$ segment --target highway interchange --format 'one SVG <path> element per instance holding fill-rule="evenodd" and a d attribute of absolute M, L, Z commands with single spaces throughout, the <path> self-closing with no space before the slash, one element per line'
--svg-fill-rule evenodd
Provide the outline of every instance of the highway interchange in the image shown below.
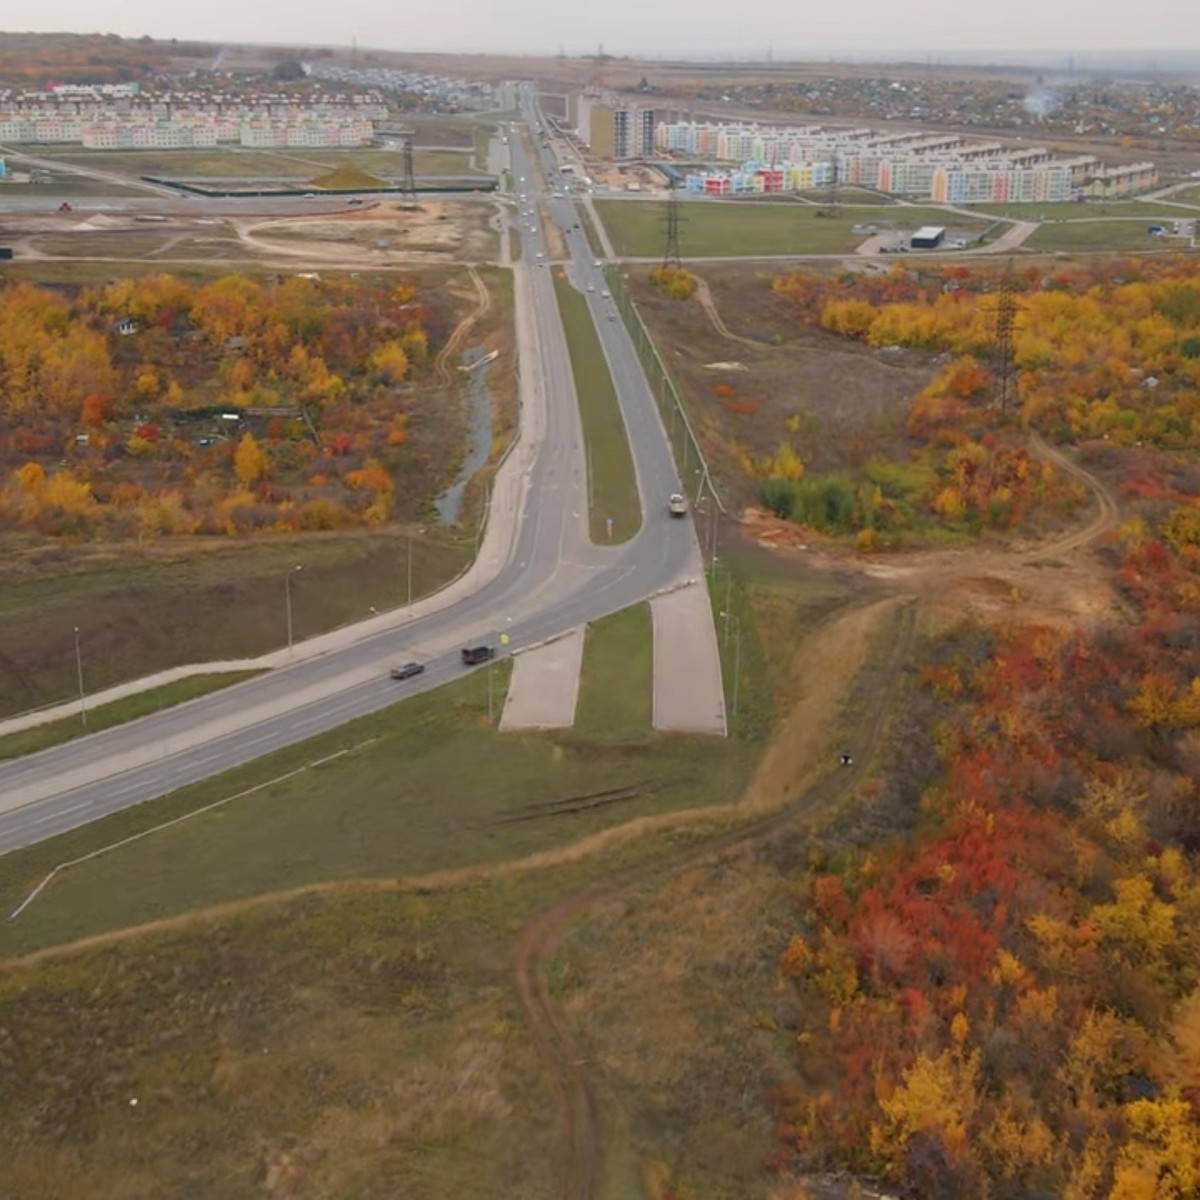
<path fill-rule="evenodd" d="M 494 576 L 444 608 L 346 643 L 212 695 L 0 766 L 0 853 L 8 852 L 220 773 L 460 676 L 459 648 L 468 643 L 508 636 L 503 652 L 517 651 L 627 606 L 701 569 L 693 522 L 670 520 L 664 497 L 680 488 L 677 473 L 649 386 L 623 322 L 607 318 L 615 310 L 580 224 L 573 199 L 537 194 L 536 176 L 520 136 L 508 142 L 515 186 L 544 203 L 566 239 L 570 275 L 585 292 L 613 377 L 629 438 L 643 509 L 643 527 L 633 539 L 618 547 L 594 547 L 588 537 L 584 453 L 570 361 L 553 285 L 543 230 L 521 229 L 521 258 L 514 266 L 522 409 L 521 440 L 510 468 L 521 475 L 511 508 L 494 507 L 489 523 L 510 524 L 512 537 L 491 538 L 500 548 Z M 521 111 L 549 176 L 551 164 L 536 135 L 540 124 L 531 89 L 522 90 Z M 412 657 L 426 661 L 426 674 L 398 685 L 387 676 L 391 662 Z"/>

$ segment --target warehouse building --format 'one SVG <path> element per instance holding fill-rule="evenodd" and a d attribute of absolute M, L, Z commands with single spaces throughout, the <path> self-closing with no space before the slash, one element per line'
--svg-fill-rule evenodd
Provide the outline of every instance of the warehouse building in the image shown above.
<path fill-rule="evenodd" d="M 935 249 L 940 246 L 945 236 L 946 231 L 944 227 L 930 226 L 924 226 L 915 231 L 911 239 L 911 248 L 916 249 Z"/>

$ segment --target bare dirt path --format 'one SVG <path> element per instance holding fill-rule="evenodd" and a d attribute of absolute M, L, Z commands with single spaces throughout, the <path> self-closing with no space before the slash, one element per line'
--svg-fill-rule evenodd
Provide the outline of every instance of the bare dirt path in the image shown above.
<path fill-rule="evenodd" d="M 454 373 L 449 365 L 451 356 L 459 353 L 460 346 L 470 328 L 490 310 L 491 296 L 474 266 L 468 266 L 468 273 L 476 290 L 477 302 L 475 309 L 466 315 L 454 329 L 436 358 L 434 366 L 439 379 L 444 386 L 449 387 L 453 385 Z"/>
<path fill-rule="evenodd" d="M 983 619 L 1022 615 L 1058 626 L 1097 618 L 1112 608 L 1114 597 L 1106 570 L 1080 553 L 1117 527 L 1120 515 L 1115 497 L 1101 481 L 1030 428 L 1027 432 L 1031 453 L 1054 464 L 1063 473 L 1081 482 L 1091 492 L 1096 509 L 1086 524 L 1036 544 L 981 544 L 970 547 L 889 556 L 836 557 L 810 545 L 805 530 L 750 510 L 744 523 L 744 535 L 788 557 L 800 557 L 813 566 L 855 570 L 896 584 L 899 589 L 918 592 L 930 605 L 964 609 Z M 729 341 L 762 350 L 773 347 L 732 332 L 723 320 L 704 278 L 694 275 L 697 298 L 715 332 Z"/>
<path fill-rule="evenodd" d="M 1051 461 L 1061 470 L 1084 484 L 1091 491 L 1097 506 L 1097 512 L 1091 521 L 1081 529 L 1068 533 L 1041 546 L 1032 553 L 1025 556 L 1027 563 L 1064 555 L 1089 546 L 1105 534 L 1116 528 L 1119 520 L 1119 510 L 1113 493 L 1096 477 L 1043 439 L 1036 431 L 1029 430 L 1031 447 L 1037 455 Z"/>
<path fill-rule="evenodd" d="M 800 555 L 813 566 L 856 570 L 894 585 L 900 591 L 916 592 L 931 609 L 952 613 L 967 613 L 986 622 L 1020 620 L 1065 629 L 1107 618 L 1119 605 L 1108 568 L 1087 551 L 1117 526 L 1119 515 L 1116 499 L 1103 482 L 1032 431 L 1028 432 L 1031 451 L 1085 485 L 1093 496 L 1093 510 L 1086 523 L 1040 542 L 984 543 L 968 547 L 888 556 L 841 557 L 813 550 L 783 549 L 785 556 Z M 757 519 L 749 525 L 749 536 L 755 538 Z"/>
<path fill-rule="evenodd" d="M 514 964 L 514 984 L 530 1030 L 549 1077 L 563 1129 L 564 1161 L 559 1200 L 592 1200 L 602 1164 L 603 1130 L 596 1093 L 583 1053 L 550 992 L 545 969 L 575 920 L 580 916 L 630 890 L 717 855 L 743 850 L 785 829 L 798 817 L 849 794 L 879 747 L 898 681 L 911 653 L 917 604 L 908 604 L 901 634 L 894 641 L 886 674 L 870 708 L 848 733 L 856 749 L 858 766 L 845 774 L 827 775 L 785 807 L 742 828 L 718 836 L 686 851 L 668 868 L 657 862 L 629 869 L 561 901 L 529 920 L 519 933 Z M 1049 602 L 1030 581 L 1046 574 L 1038 570 L 1090 546 L 1115 527 L 1119 514 L 1114 496 L 1100 480 L 1031 431 L 1032 450 L 1087 486 L 1095 499 L 1096 511 L 1087 524 L 1030 549 L 1002 548 L 930 554 L 916 567 L 908 562 L 890 572 L 868 569 L 868 573 L 918 584 L 918 601 L 952 596 L 958 586 L 994 579 L 1027 614 L 1043 618 Z M 725 329 L 709 297 L 701 301 L 719 333 L 743 342 Z M 1089 595 L 1098 581 L 1093 577 L 1086 584 L 1068 575 L 1068 587 Z M 772 746 L 783 746 L 789 736 L 791 721 Z M 810 737 L 810 753 L 816 753 L 816 741 Z M 1108 593 L 1104 591 L 1100 603 L 1107 608 Z M 820 697 L 829 708 L 830 696 Z"/>
<path fill-rule="evenodd" d="M 558 1195 L 561 1200 L 592 1200 L 599 1175 L 603 1150 L 603 1131 L 595 1089 L 585 1068 L 587 1064 L 579 1046 L 550 993 L 545 967 L 577 917 L 638 887 L 720 855 L 744 851 L 786 829 L 801 814 L 818 811 L 858 786 L 882 739 L 892 699 L 910 653 L 915 629 L 915 605 L 907 604 L 899 633 L 892 643 L 887 669 L 870 707 L 848 732 L 858 752 L 857 766 L 842 773 L 827 774 L 789 804 L 745 826 L 711 838 L 685 851 L 668 868 L 657 862 L 630 868 L 563 900 L 527 921 L 517 937 L 513 980 L 529 1029 L 548 1073 L 563 1129 L 564 1160 Z"/>
<path fill-rule="evenodd" d="M 760 350 L 768 350 L 773 348 L 770 343 L 745 337 L 731 331 L 725 323 L 712 297 L 711 292 L 705 279 L 698 275 L 689 273 L 696 286 L 696 298 L 717 333 L 728 340 Z"/>

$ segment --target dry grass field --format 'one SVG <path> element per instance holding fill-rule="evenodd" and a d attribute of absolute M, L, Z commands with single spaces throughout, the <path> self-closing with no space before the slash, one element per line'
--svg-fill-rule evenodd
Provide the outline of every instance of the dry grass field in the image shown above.
<path fill-rule="evenodd" d="M 737 935 L 783 901 L 786 860 L 752 883 L 737 862 L 675 875 L 670 862 L 717 831 L 725 838 L 817 780 L 841 719 L 854 720 L 866 695 L 881 695 L 872 618 L 825 621 L 846 594 L 821 581 L 775 576 L 750 592 L 764 637 L 802 639 L 792 670 L 774 676 L 805 734 L 769 750 L 748 787 L 730 780 L 723 797 L 739 806 L 657 815 L 541 857 L 541 869 L 456 872 L 415 885 L 350 881 L 261 903 L 229 905 L 125 936 L 0 966 L 0 1145 L 8 1181 L 22 1197 L 73 1194 L 82 1188 L 126 1200 L 171 1194 L 232 1197 L 394 1196 L 439 1200 L 447 1195 L 555 1197 L 570 1166 L 562 1138 L 563 1109 L 513 986 L 513 950 L 539 914 L 591 887 L 628 876 L 632 886 L 606 902 L 537 968 L 589 1050 L 605 1132 L 604 1195 L 658 1197 L 652 1183 L 691 1154 L 697 1200 L 716 1200 L 735 1181 L 741 1195 L 762 1196 L 770 1183 L 755 1160 L 768 1125 L 759 1085 L 786 1068 L 786 1034 L 765 1025 L 772 976 L 720 966 L 766 964 L 775 950 L 773 925 L 751 939 Z M 712 1043 L 699 1038 L 723 1006 L 747 1004 L 759 1031 L 738 1065 L 733 1050 L 743 1028 L 739 1017 Z M 852 685 L 844 710 L 814 692 L 796 697 L 797 680 L 821 676 L 823 688 Z M 591 777 L 602 780 L 631 743 L 592 751 Z M 482 676 L 448 712 L 480 713 Z M 672 919 L 688 922 L 674 949 L 664 944 Z M 601 985 L 616 961 L 624 964 L 616 988 Z M 721 1119 L 722 1093 L 739 1097 Z"/>
<path fill-rule="evenodd" d="M 875 456 L 891 456 L 905 445 L 904 426 L 910 401 L 933 374 L 927 356 L 917 353 L 882 355 L 835 336 L 805 328 L 789 319 L 785 306 L 770 292 L 771 279 L 781 272 L 764 264 L 709 264 L 694 271 L 705 283 L 719 317 L 733 337 L 719 336 L 698 297 L 683 303 L 665 298 L 649 284 L 644 267 L 628 269 L 628 285 L 682 393 L 723 489 L 741 504 L 757 502 L 757 482 L 747 475 L 741 460 L 773 453 L 781 441 L 792 440 L 808 468 L 815 472 L 857 466 Z"/>

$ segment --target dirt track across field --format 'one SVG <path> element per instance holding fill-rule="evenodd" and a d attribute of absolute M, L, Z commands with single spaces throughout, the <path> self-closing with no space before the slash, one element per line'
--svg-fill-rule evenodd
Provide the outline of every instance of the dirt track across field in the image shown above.
<path fill-rule="evenodd" d="M 1017 618 L 1060 627 L 1096 620 L 1112 610 L 1116 602 L 1106 570 L 1084 552 L 1117 527 L 1119 516 L 1115 497 L 1100 480 L 1030 429 L 1028 446 L 1035 456 L 1051 461 L 1061 472 L 1082 484 L 1091 493 L 1094 511 L 1084 524 L 1037 543 L 979 543 L 968 547 L 887 555 L 834 556 L 821 550 L 821 539 L 758 508 L 747 508 L 742 523 L 742 536 L 777 554 L 820 568 L 851 570 L 894 584 L 898 590 L 918 593 L 925 604 L 951 612 L 967 612 L 984 621 Z M 727 341 L 766 352 L 776 349 L 769 344 L 734 333 L 725 323 L 705 280 L 697 276 L 696 296 L 714 332 Z"/>
<path fill-rule="evenodd" d="M 752 823 L 704 841 L 686 851 L 666 870 L 659 862 L 631 868 L 563 900 L 528 921 L 518 935 L 514 968 L 514 983 L 531 1034 L 546 1067 L 563 1127 L 564 1155 L 558 1195 L 561 1200 L 592 1200 L 602 1161 L 603 1129 L 594 1085 L 587 1074 L 585 1057 L 548 989 L 545 968 L 575 919 L 640 887 L 660 880 L 689 866 L 745 851 L 790 827 L 799 815 L 821 811 L 860 785 L 873 755 L 880 747 L 891 703 L 911 650 L 915 625 L 915 607 L 906 603 L 899 633 L 892 645 L 883 685 L 876 692 L 873 704 L 856 723 L 851 735 L 859 753 L 856 767 L 844 772 L 827 774 L 813 786 L 803 790 L 789 803 Z M 861 643 L 863 612 L 882 617 L 891 603 L 850 611 L 839 623 Z M 813 638 L 825 647 L 838 638 L 835 630 L 824 629 Z"/>
<path fill-rule="evenodd" d="M 1108 613 L 1115 599 L 1101 569 L 1082 554 L 1117 526 L 1118 510 L 1114 496 L 1101 481 L 1033 433 L 1030 447 L 1090 489 L 1095 510 L 1084 525 L 1038 544 L 931 552 L 886 561 L 865 558 L 854 562 L 759 538 L 755 540 L 786 556 L 802 556 L 809 565 L 844 571 L 849 568 L 894 584 L 895 598 L 873 608 L 880 613 L 898 600 L 906 605 L 901 631 L 894 641 L 883 680 L 870 707 L 845 734 L 856 748 L 856 765 L 850 772 L 827 774 L 770 815 L 684 851 L 668 868 L 658 862 L 630 869 L 564 899 L 529 920 L 518 934 L 513 981 L 529 1028 L 547 1072 L 563 1128 L 563 1162 L 559 1200 L 593 1200 L 604 1154 L 604 1132 L 595 1086 L 587 1070 L 587 1059 L 547 986 L 547 966 L 576 919 L 636 889 L 701 862 L 744 851 L 791 827 L 798 816 L 819 811 L 851 792 L 880 746 L 897 685 L 911 653 L 917 608 L 930 605 L 989 619 L 1014 619 L 1067 626 Z M 839 683 L 831 665 L 807 672 L 821 681 L 821 706 L 825 714 L 835 708 Z M 853 610 L 816 635 L 827 649 L 839 628 L 854 625 L 858 645 L 865 645 L 865 632 L 860 626 L 864 610 Z M 726 329 L 706 288 L 700 288 L 701 302 L 717 332 L 733 341 L 749 342 Z M 794 543 L 796 530 L 763 514 L 747 533 L 790 530 Z M 788 740 L 799 736 L 790 721 L 776 738 L 772 751 L 786 753 Z M 803 757 L 812 759 L 822 738 L 809 729 Z"/>

